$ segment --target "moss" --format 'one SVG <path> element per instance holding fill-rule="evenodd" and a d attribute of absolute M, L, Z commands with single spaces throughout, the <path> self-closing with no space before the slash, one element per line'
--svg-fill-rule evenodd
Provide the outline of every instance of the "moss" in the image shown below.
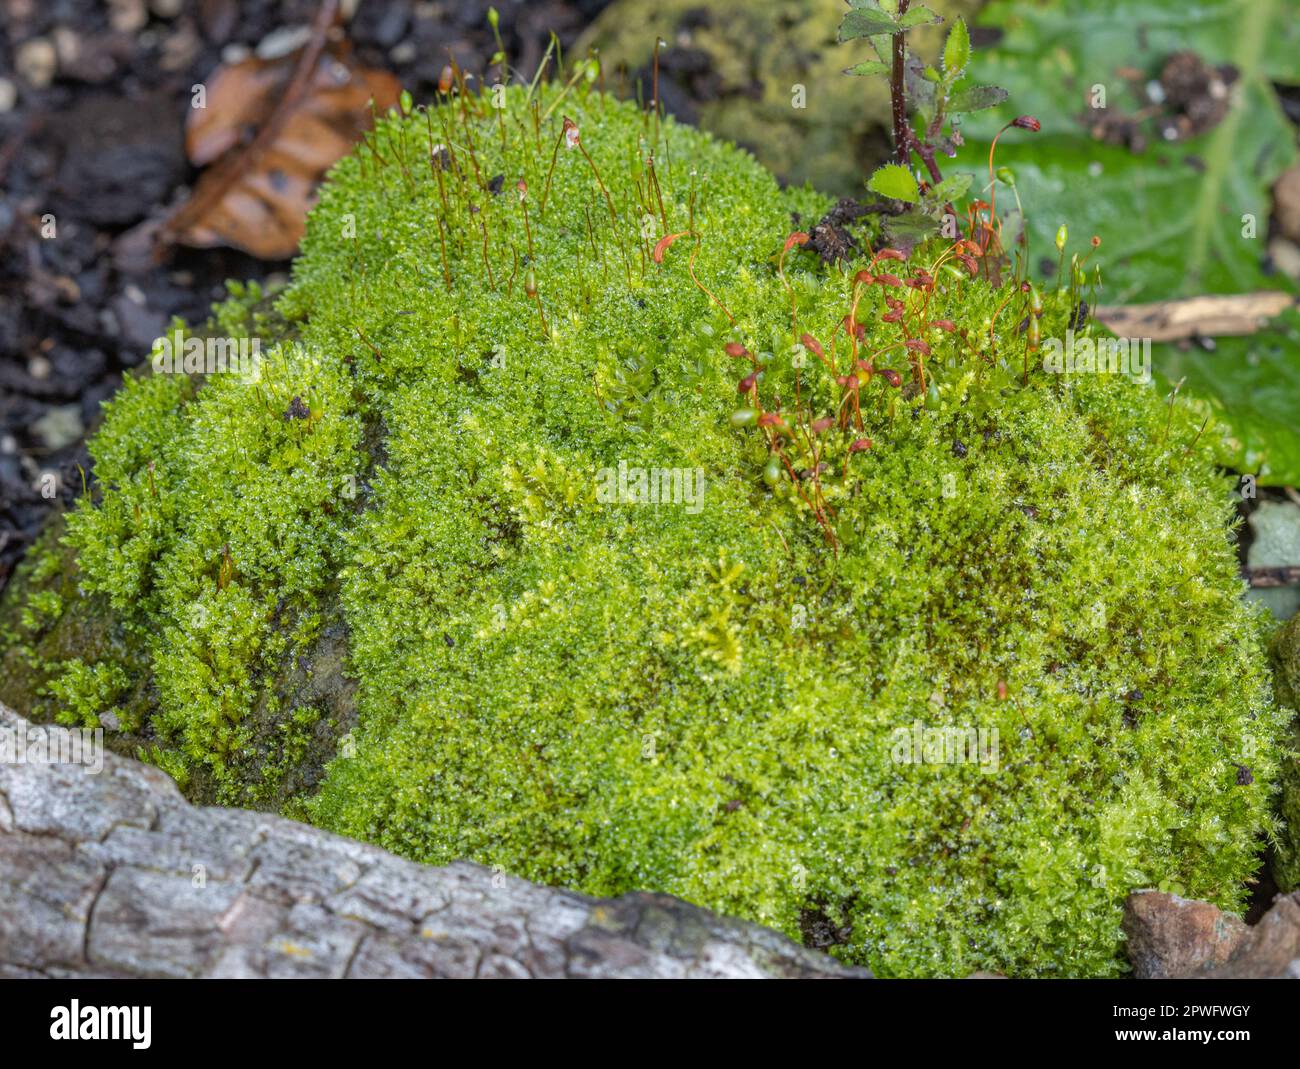
<path fill-rule="evenodd" d="M 997 287 L 944 273 L 933 310 L 968 332 L 930 331 L 926 389 L 894 391 L 877 375 L 862 391 L 863 429 L 826 435 L 836 462 L 820 479 L 833 516 L 825 533 L 789 477 L 767 483 L 765 433 L 731 425 L 741 367 L 723 348 L 741 342 L 761 360 L 760 396 L 834 412 L 840 389 L 817 363 L 795 369 L 790 297 L 777 265 L 793 212 L 815 217 L 827 203 L 811 190 L 784 190 L 743 151 L 666 121 L 656 156 L 662 211 L 643 155 L 654 130 L 633 107 L 581 89 L 541 88 L 533 100 L 512 88 L 499 115 L 483 99 L 380 125 L 368 146 L 335 167 L 276 315 L 300 332 L 293 345 L 271 337 L 260 383 L 213 375 L 201 389 L 164 375 L 127 387 L 92 447 L 103 500 L 71 517 L 81 583 L 148 644 L 158 762 L 230 800 L 276 805 L 427 862 L 469 857 L 528 877 L 598 893 L 654 889 L 785 929 L 837 932 L 835 953 L 888 974 L 1104 975 L 1120 971 L 1120 904 L 1133 887 L 1160 885 L 1238 909 L 1269 817 L 1283 716 L 1269 699 L 1260 616 L 1243 603 L 1230 536 L 1228 486 L 1196 441 L 1202 413 L 1180 404 L 1169 415 L 1152 389 L 1102 376 L 1020 378 L 1024 341 Z M 796 250 L 784 262 L 799 326 L 843 352 L 857 264 L 829 267 Z M 898 746 L 915 726 L 997 732 L 997 762 L 900 763 Z M 279 673 L 329 636 L 346 645 L 356 697 L 327 709 L 305 673 L 289 698 Z M 609 472 L 675 471 L 680 503 L 640 505 L 608 500 Z M 859 288 L 868 350 L 892 340 L 881 287 Z M 311 777 L 284 784 L 346 730 L 350 739 L 314 795 Z M 586 153 L 557 147 L 562 114 L 575 118 Z M 1063 333 L 1067 301 L 1050 297 L 1043 334 Z M 430 168 L 431 140 L 451 145 L 455 161 Z M 693 232 L 653 260 L 665 229 Z"/>
<path fill-rule="evenodd" d="M 1283 828 L 1273 854 L 1271 868 L 1274 879 L 1280 890 L 1287 893 L 1300 887 L 1300 615 L 1278 630 L 1272 641 L 1271 651 L 1277 701 L 1292 717 L 1286 740 L 1288 747 L 1281 778 L 1279 813 L 1283 822 Z"/>

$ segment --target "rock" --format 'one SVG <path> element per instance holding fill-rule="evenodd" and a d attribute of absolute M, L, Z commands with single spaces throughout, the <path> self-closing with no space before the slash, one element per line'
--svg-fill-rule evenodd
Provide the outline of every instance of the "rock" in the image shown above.
<path fill-rule="evenodd" d="M 1262 500 L 1250 515 L 1249 522 L 1254 538 L 1247 555 L 1247 565 L 1251 568 L 1274 568 L 1300 565 L 1300 506 L 1291 501 Z M 1250 598 L 1265 604 L 1279 621 L 1289 619 L 1300 607 L 1300 588 L 1293 586 L 1255 588 L 1250 591 Z"/>
<path fill-rule="evenodd" d="M 1300 979 L 1300 892 L 1278 897 L 1269 911 L 1258 924 L 1248 930 L 1227 962 L 1221 965 L 1209 964 L 1184 974 L 1184 978 L 1239 979 Z"/>
<path fill-rule="evenodd" d="M 1278 896 L 1267 914 L 1253 928 L 1207 902 L 1191 901 L 1163 892 L 1141 891 L 1131 894 L 1126 902 L 1124 928 L 1129 940 L 1129 956 L 1137 978 L 1216 979 L 1300 979 L 1300 893 Z"/>
<path fill-rule="evenodd" d="M 43 89 L 50 85 L 57 69 L 57 58 L 54 44 L 47 38 L 38 37 L 27 41 L 17 47 L 14 57 L 14 69 L 32 88 Z"/>
<path fill-rule="evenodd" d="M 1155 891 L 1136 891 L 1126 901 L 1123 928 L 1128 940 L 1128 954 L 1136 977 L 1142 979 L 1162 979 L 1183 975 L 1203 966 L 1226 962 L 1247 931 L 1244 922 L 1208 903 L 1184 899 L 1176 895 Z"/>
<path fill-rule="evenodd" d="M 667 895 L 633 893 L 605 901 L 537 885 L 468 863 L 429 867 L 282 818 L 249 811 L 191 807 L 160 769 L 107 753 L 97 775 L 88 763 L 22 764 L 0 759 L 0 976 L 127 977 L 868 977 L 757 925 L 719 917 Z M 0 704 L 0 748 L 33 726 Z"/>
<path fill-rule="evenodd" d="M 12 111 L 17 101 L 17 90 L 14 84 L 10 79 L 0 77 L 0 114 L 5 114 Z"/>
<path fill-rule="evenodd" d="M 888 154 L 891 142 L 888 85 L 883 78 L 846 77 L 842 71 L 848 64 L 875 57 L 866 42 L 837 45 L 837 29 L 846 9 L 842 0 L 791 0 L 783 4 L 749 4 L 739 19 L 734 5 L 713 0 L 613 0 L 573 45 L 574 56 L 598 48 L 602 64 L 611 72 L 624 65 L 642 83 L 645 100 L 651 96 L 651 54 L 657 36 L 667 42 L 660 52 L 660 95 L 667 112 L 740 143 L 791 185 L 810 181 L 821 191 L 836 194 L 861 194 L 863 178 Z M 939 52 L 948 24 L 916 27 L 908 39 L 927 57 Z M 932 0 L 927 6 L 950 20 L 960 13 L 970 19 L 979 6 L 969 0 Z"/>
<path fill-rule="evenodd" d="M 109 0 L 109 23 L 113 30 L 123 34 L 138 33 L 148 23 L 148 13 L 144 0 Z"/>
<path fill-rule="evenodd" d="M 48 450 L 56 451 L 76 442 L 83 437 L 85 430 L 81 417 L 80 407 L 77 403 L 52 408 L 31 425 L 31 431 Z"/>

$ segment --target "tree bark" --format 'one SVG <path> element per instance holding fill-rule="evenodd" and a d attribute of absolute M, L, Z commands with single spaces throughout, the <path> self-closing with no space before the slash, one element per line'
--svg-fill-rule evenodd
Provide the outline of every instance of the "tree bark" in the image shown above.
<path fill-rule="evenodd" d="M 16 762 L 12 741 L 31 742 L 33 731 L 69 736 L 60 729 L 36 727 L 0 704 L 0 977 L 817 977 L 870 976 L 758 926 L 712 914 L 667 895 L 633 893 L 605 901 L 531 883 L 464 862 L 438 867 L 416 864 L 375 848 L 275 816 L 243 810 L 192 807 L 161 770 L 107 753 L 99 773 L 92 764 Z"/>

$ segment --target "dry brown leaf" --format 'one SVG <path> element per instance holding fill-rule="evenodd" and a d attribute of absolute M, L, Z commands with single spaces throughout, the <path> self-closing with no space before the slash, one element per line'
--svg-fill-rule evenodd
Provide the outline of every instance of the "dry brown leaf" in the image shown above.
<path fill-rule="evenodd" d="M 170 221 L 171 240 L 196 247 L 233 246 L 266 260 L 293 256 L 303 233 L 306 214 L 314 203 L 316 187 L 330 166 L 347 152 L 372 122 L 371 100 L 381 112 L 397 102 L 401 85 L 387 72 L 357 67 L 339 45 L 313 49 L 310 43 L 293 53 L 273 60 L 252 58 L 218 69 L 208 86 L 207 108 L 192 110 L 187 126 L 186 149 L 195 166 L 212 165 L 199 179 L 191 198 Z M 314 70 L 299 70 L 315 51 Z"/>

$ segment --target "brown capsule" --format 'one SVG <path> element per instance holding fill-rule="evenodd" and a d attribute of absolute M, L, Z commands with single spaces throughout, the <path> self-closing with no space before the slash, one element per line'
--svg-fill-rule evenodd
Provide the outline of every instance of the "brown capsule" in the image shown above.
<path fill-rule="evenodd" d="M 526 296 L 530 299 L 536 298 L 538 291 L 536 276 L 534 270 L 530 267 L 526 272 L 524 282 L 524 288 Z"/>
<path fill-rule="evenodd" d="M 877 369 L 877 374 L 881 375 L 891 387 L 898 388 L 901 386 L 901 377 L 896 370 L 888 368 Z"/>
<path fill-rule="evenodd" d="M 739 381 L 737 389 L 739 394 L 745 394 L 751 391 L 755 387 L 758 372 L 754 372 Z"/>
<path fill-rule="evenodd" d="M 441 71 L 438 84 L 438 88 L 441 93 L 445 94 L 449 93 L 453 85 L 454 73 L 451 65 L 445 65 Z"/>
<path fill-rule="evenodd" d="M 859 438 L 850 444 L 849 449 L 849 453 L 855 453 L 867 450 L 871 448 L 871 440 L 867 438 Z"/>
<path fill-rule="evenodd" d="M 740 343 L 734 341 L 726 343 L 724 350 L 729 357 L 736 358 L 740 358 L 748 355 L 748 350 Z"/>
<path fill-rule="evenodd" d="M 806 348 L 820 358 L 824 356 L 824 352 L 820 344 L 815 337 L 806 332 L 801 335 L 800 341 Z"/>
<path fill-rule="evenodd" d="M 814 421 L 811 425 L 811 429 L 814 434 L 821 434 L 832 426 L 834 422 L 833 417 L 824 417 Z"/>

